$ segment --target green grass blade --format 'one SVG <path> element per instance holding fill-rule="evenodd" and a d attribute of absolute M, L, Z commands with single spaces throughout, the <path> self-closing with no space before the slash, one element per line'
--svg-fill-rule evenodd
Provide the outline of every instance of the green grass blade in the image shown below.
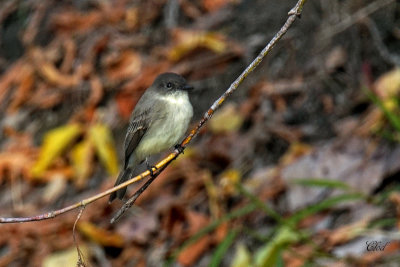
<path fill-rule="evenodd" d="M 341 181 L 335 180 L 323 179 L 313 178 L 310 178 L 306 179 L 296 179 L 292 181 L 293 183 L 305 186 L 312 187 L 320 187 L 338 189 L 346 190 L 350 190 L 351 189 L 349 185 Z"/>
<path fill-rule="evenodd" d="M 321 211 L 335 206 L 339 204 L 344 202 L 348 202 L 365 198 L 362 194 L 355 193 L 353 194 L 344 194 L 332 197 L 324 200 L 313 205 L 307 207 L 301 210 L 294 214 L 289 218 L 287 220 L 288 224 L 295 225 L 305 218 Z"/>
<path fill-rule="evenodd" d="M 281 226 L 276 232 L 272 240 L 258 250 L 255 254 L 255 262 L 257 267 L 261 267 L 278 266 L 280 258 L 282 252 L 287 246 L 300 240 L 299 234 L 291 228 L 287 226 Z"/>
<path fill-rule="evenodd" d="M 223 258 L 230 246 L 231 246 L 237 235 L 238 231 L 234 230 L 232 231 L 230 231 L 225 238 L 218 246 L 213 255 L 210 263 L 210 267 L 217 267 L 221 266 L 221 261 L 222 263 Z"/>
<path fill-rule="evenodd" d="M 284 223 L 284 219 L 281 217 L 279 213 L 278 213 L 261 200 L 256 196 L 250 192 L 244 187 L 240 184 L 237 184 L 237 187 L 240 193 L 247 197 L 253 203 L 259 208 L 263 211 L 269 216 L 276 220 L 276 221 L 280 223 Z"/>

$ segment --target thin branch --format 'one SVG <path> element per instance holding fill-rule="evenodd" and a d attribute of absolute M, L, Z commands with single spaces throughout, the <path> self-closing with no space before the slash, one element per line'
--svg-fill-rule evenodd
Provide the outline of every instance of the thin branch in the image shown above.
<path fill-rule="evenodd" d="M 116 213 L 112 218 L 110 221 L 111 224 L 115 223 L 128 209 L 132 207 L 132 206 L 140 195 L 144 192 L 147 188 L 157 177 L 162 171 L 161 169 L 157 174 L 153 174 L 153 175 L 143 186 L 139 188 L 129 200 L 124 203 L 124 204 Z M 172 162 L 168 162 L 167 164 L 163 166 L 163 170 L 164 169 Z"/>
<path fill-rule="evenodd" d="M 76 227 L 77 223 L 81 217 L 85 208 L 85 206 L 81 206 L 80 209 L 76 219 L 73 226 L 73 241 L 76 247 L 78 256 L 78 261 L 76 265 L 77 266 L 86 266 L 84 262 L 84 257 L 82 252 L 79 247 L 78 243 L 76 239 Z"/>
<path fill-rule="evenodd" d="M 222 104 L 238 87 L 242 82 L 261 62 L 264 57 L 270 52 L 273 47 L 282 37 L 285 34 L 296 19 L 301 13 L 306 0 L 299 0 L 295 6 L 288 13 L 289 16 L 285 23 L 266 46 L 253 61 L 230 86 L 224 94 L 218 99 L 217 99 L 206 113 L 198 124 L 182 142 L 181 145 L 184 148 L 197 134 L 200 128 L 211 118 L 214 113 Z M 147 170 L 133 178 L 110 189 L 83 200 L 79 202 L 64 208 L 39 215 L 30 217 L 20 217 L 0 218 L 0 223 L 10 223 L 25 222 L 38 221 L 53 218 L 57 216 L 80 207 L 83 207 L 93 202 L 118 190 L 136 182 L 150 175 L 150 172 Z M 182 151 L 176 149 L 157 164 L 153 170 L 154 175 L 158 175 L 161 170 L 172 161 L 177 158 Z"/>
<path fill-rule="evenodd" d="M 339 33 L 344 31 L 356 23 L 362 20 L 378 10 L 390 4 L 395 3 L 395 0 L 378 0 L 371 3 L 357 11 L 353 14 L 348 16 L 335 25 L 323 31 L 322 38 L 324 40 L 330 38 L 335 35 Z"/>
<path fill-rule="evenodd" d="M 384 43 L 381 37 L 378 29 L 375 22 L 371 19 L 369 18 L 365 18 L 364 23 L 367 27 L 369 29 L 370 33 L 378 52 L 380 55 L 386 62 L 395 66 L 400 66 L 400 56 L 396 54 L 391 53 L 388 48 Z"/>

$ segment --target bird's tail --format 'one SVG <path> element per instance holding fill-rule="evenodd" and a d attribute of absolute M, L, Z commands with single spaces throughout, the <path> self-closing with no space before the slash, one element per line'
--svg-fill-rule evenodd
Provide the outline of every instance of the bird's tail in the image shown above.
<path fill-rule="evenodd" d="M 120 172 L 118 177 L 116 181 L 114 186 L 116 186 L 126 181 L 131 177 L 133 173 L 133 169 L 131 168 L 126 168 Z M 117 197 L 122 200 L 126 192 L 127 188 L 128 187 L 124 187 L 114 192 L 110 195 L 109 202 L 110 203 Z"/>

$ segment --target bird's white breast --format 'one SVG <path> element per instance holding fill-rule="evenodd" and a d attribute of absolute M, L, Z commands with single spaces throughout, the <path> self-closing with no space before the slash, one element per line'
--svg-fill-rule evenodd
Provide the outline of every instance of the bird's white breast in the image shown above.
<path fill-rule="evenodd" d="M 158 153 L 167 149 L 177 144 L 183 136 L 187 129 L 193 114 L 193 109 L 188 96 L 187 92 L 178 91 L 173 95 L 167 95 L 162 97 L 162 101 L 166 102 L 164 114 L 160 120 L 154 122 L 146 134 L 141 141 L 136 150 L 137 156 L 140 158 L 144 158 L 150 155 Z"/>

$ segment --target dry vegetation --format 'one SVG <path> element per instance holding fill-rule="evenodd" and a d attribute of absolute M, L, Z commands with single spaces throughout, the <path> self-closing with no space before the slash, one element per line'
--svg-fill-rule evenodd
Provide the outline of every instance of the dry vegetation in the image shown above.
<path fill-rule="evenodd" d="M 184 266 L 395 266 L 400 260 L 399 247 L 400 189 L 398 179 L 400 172 L 400 113 L 399 104 L 400 76 L 400 5 L 393 0 L 359 1 L 324 1 L 308 0 L 302 15 L 259 68 L 247 78 L 241 87 L 204 127 L 185 152 L 159 176 L 118 223 L 111 225 L 109 221 L 122 202 L 115 201 L 109 206 L 105 197 L 86 207 L 76 226 L 76 237 L 86 266 L 155 266 L 180 264 Z M 3 0 L 0 8 L 0 217 L 30 216 L 61 208 L 112 187 L 120 163 L 122 143 L 130 113 L 139 97 L 159 73 L 169 70 L 183 75 L 197 88 L 191 96 L 195 109 L 195 117 L 199 118 L 267 43 L 284 22 L 295 1 L 190 0 L 107 0 L 29 1 Z M 52 219 L 31 223 L 0 225 L 0 266 L 75 266 L 78 254 L 73 239 L 72 229 L 79 210 Z"/>

